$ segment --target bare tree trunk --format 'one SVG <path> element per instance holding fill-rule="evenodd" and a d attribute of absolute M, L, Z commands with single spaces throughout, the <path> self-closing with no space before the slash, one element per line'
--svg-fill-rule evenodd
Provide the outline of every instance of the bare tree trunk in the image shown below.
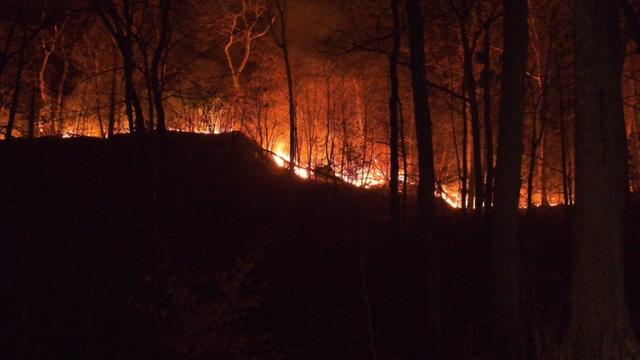
<path fill-rule="evenodd" d="M 426 283 L 428 295 L 427 316 L 428 341 L 431 348 L 435 348 L 441 329 L 441 287 L 439 253 L 439 246 L 435 229 L 435 178 L 431 118 L 426 77 L 426 71 L 424 25 L 422 15 L 422 5 L 420 0 L 408 0 L 406 6 L 409 29 L 409 38 L 411 54 L 411 65 L 414 111 L 418 152 L 419 179 L 418 188 L 418 208 L 417 231 L 421 246 L 425 247 L 427 254 Z"/>
<path fill-rule="evenodd" d="M 130 130 L 139 135 L 145 133 L 145 123 L 141 103 L 134 82 L 134 75 L 135 67 L 133 49 L 130 39 L 123 38 L 118 41 L 122 55 L 125 81 L 125 89 L 128 106 L 127 114 L 129 118 L 130 126 Z M 133 129 L 131 129 L 131 125 L 133 125 Z"/>
<path fill-rule="evenodd" d="M 332 136 L 333 122 L 332 113 L 331 88 L 330 79 L 331 78 L 327 77 L 326 82 L 326 120 L 325 147 L 325 155 L 328 166 L 333 166 L 333 141 L 331 141 L 331 147 L 330 144 L 330 137 Z"/>
<path fill-rule="evenodd" d="M 477 83 L 474 74 L 474 69 L 473 60 L 475 48 L 475 41 L 471 45 L 469 37 L 469 28 L 471 13 L 471 7 L 464 1 L 461 10 L 454 9 L 458 22 L 459 29 L 463 50 L 463 87 L 469 101 L 469 107 L 471 118 L 472 150 L 472 181 L 471 185 L 473 196 L 473 200 L 469 202 L 469 207 L 477 209 L 476 214 L 480 214 L 481 209 L 484 202 L 484 178 L 482 166 L 481 138 L 479 106 L 476 89 Z"/>
<path fill-rule="evenodd" d="M 158 131 L 162 132 L 166 131 L 166 124 L 164 104 L 163 93 L 164 89 L 164 85 L 162 81 L 162 65 L 166 60 L 170 39 L 170 26 L 171 0 L 160 0 L 161 14 L 161 29 L 158 44 L 154 53 L 151 66 L 151 85 L 157 117 L 157 127 Z"/>
<path fill-rule="evenodd" d="M 402 191 L 402 213 L 404 219 L 407 213 L 407 195 L 409 179 L 408 168 L 408 158 L 406 142 L 405 129 L 405 121 L 403 113 L 402 101 L 401 103 L 400 99 L 398 105 L 399 117 L 400 143 L 401 147 L 402 159 L 403 176 Z"/>
<path fill-rule="evenodd" d="M 527 180 L 527 211 L 531 210 L 533 206 L 533 201 L 534 181 L 535 171 L 537 160 L 537 146 L 538 144 L 537 139 L 538 135 L 537 124 L 537 116 L 533 115 L 535 116 L 531 116 L 531 128 L 530 141 L 529 158 L 529 162 Z"/>
<path fill-rule="evenodd" d="M 486 188 L 485 193 L 485 208 L 488 209 L 492 208 L 493 199 L 494 163 L 493 125 L 492 122 L 492 96 L 491 87 L 493 76 L 493 71 L 491 68 L 491 26 L 489 23 L 484 30 L 484 48 L 483 52 L 485 57 L 485 62 L 482 75 L 483 93 L 484 119 L 485 141 L 485 156 L 486 178 L 485 184 Z M 487 211 L 488 216 L 491 212 Z"/>
<path fill-rule="evenodd" d="M 147 51 L 146 44 L 140 44 L 143 62 L 143 72 L 144 78 L 146 85 L 147 108 L 149 119 L 148 127 L 151 132 L 155 126 L 154 121 L 155 123 L 154 115 L 155 117 L 154 92 L 153 87 L 151 79 L 151 71 Z"/>
<path fill-rule="evenodd" d="M 566 343 L 570 358 L 589 359 L 624 359 L 638 357 L 638 346 L 630 325 L 626 301 L 624 277 L 624 247 L 625 229 L 624 220 L 628 197 L 627 147 L 621 88 L 622 59 L 623 48 L 621 44 L 619 11 L 616 6 L 597 0 L 575 1 L 574 34 L 575 38 L 576 112 L 575 146 L 576 168 L 576 189 L 575 224 L 576 242 L 573 275 L 571 322 Z"/>
<path fill-rule="evenodd" d="M 566 207 L 572 203 L 570 192 L 570 181 L 568 165 L 568 154 L 567 131 L 565 111 L 564 89 L 562 80 L 561 61 L 559 54 L 559 43 L 556 43 L 555 56 L 555 65 L 558 106 L 560 126 L 561 165 L 562 177 L 563 203 Z M 558 28 L 555 21 L 557 21 L 554 17 L 554 29 Z"/>
<path fill-rule="evenodd" d="M 398 144 L 399 132 L 398 123 L 399 83 L 397 69 L 402 34 L 400 26 L 400 20 L 398 0 L 389 0 L 393 15 L 393 44 L 389 59 L 390 96 L 389 101 L 390 131 L 390 175 L 389 187 L 391 227 L 393 239 L 397 241 L 399 234 L 399 183 L 398 179 L 399 173 L 399 149 Z"/>
<path fill-rule="evenodd" d="M 275 1 L 280 23 L 280 31 L 277 35 L 273 26 L 271 27 L 273 36 L 276 43 L 283 53 L 287 82 L 289 105 L 289 149 L 290 154 L 289 165 L 289 170 L 294 173 L 298 145 L 297 134 L 296 105 L 296 101 L 295 97 L 292 70 L 290 62 L 289 49 L 287 39 L 287 0 L 277 0 Z"/>
<path fill-rule="evenodd" d="M 481 210 L 484 200 L 484 191 L 482 161 L 481 144 L 480 124 L 479 105 L 477 100 L 476 85 L 476 81 L 473 74 L 473 55 L 466 40 L 465 45 L 464 68 L 466 89 L 467 95 L 471 101 L 469 102 L 471 117 L 471 125 L 473 156 L 473 162 L 472 166 L 473 170 L 473 186 L 474 202 L 470 205 L 477 210 Z"/>
<path fill-rule="evenodd" d="M 50 116 L 50 122 L 52 125 L 52 130 L 56 127 L 52 124 L 59 123 L 58 130 L 59 134 L 63 134 L 65 130 L 63 126 L 63 121 L 61 116 L 63 108 L 64 100 L 64 88 L 68 74 L 69 67 L 69 63 L 67 59 L 63 59 L 63 68 L 61 76 L 60 81 L 56 90 L 56 97 L 52 104 L 52 110 Z"/>
<path fill-rule="evenodd" d="M 546 147 L 547 143 L 546 138 L 546 133 L 544 130 L 541 135 L 540 146 L 540 157 L 539 161 L 540 169 L 540 183 L 541 197 L 541 201 L 540 205 L 544 207 L 548 207 L 550 205 L 549 200 L 549 192 L 548 183 L 549 181 L 548 176 L 548 172 L 546 160 Z"/>
<path fill-rule="evenodd" d="M 451 124 L 453 145 L 455 150 L 456 168 L 456 172 L 460 181 L 460 186 L 459 190 L 460 198 L 460 206 L 464 208 L 464 199 L 466 195 L 466 190 L 464 194 L 462 193 L 464 179 L 462 171 L 462 166 L 460 158 L 457 135 L 456 130 L 455 124 L 456 112 L 456 99 L 452 93 L 450 101 L 451 119 L 450 117 Z M 450 62 L 449 70 L 450 82 L 453 83 L 453 72 L 452 65 Z"/>
<path fill-rule="evenodd" d="M 462 208 L 466 210 L 469 206 L 469 202 L 468 200 L 469 196 L 468 189 L 469 170 L 468 163 L 468 119 L 467 102 L 463 100 L 462 105 L 462 120 L 463 124 L 462 128 L 463 134 L 462 143 L 462 187 L 461 191 L 462 197 Z"/>
<path fill-rule="evenodd" d="M 109 115 L 107 136 L 110 140 L 114 135 L 115 124 L 116 116 L 116 99 L 117 77 L 117 54 L 116 56 L 115 45 L 113 51 L 113 67 L 111 79 L 111 85 L 109 103 Z"/>
<path fill-rule="evenodd" d="M 522 356 L 523 344 L 523 328 L 520 301 L 520 259 L 518 229 L 518 212 L 520 192 L 520 178 L 523 148 L 523 134 L 525 83 L 528 43 L 528 24 L 527 20 L 528 4 L 527 0 L 503 0 L 504 12 L 503 50 L 504 48 L 500 109 L 500 120 L 498 138 L 498 153 L 496 167 L 494 212 L 492 216 L 491 234 L 492 275 L 495 283 L 491 297 L 494 320 L 493 339 L 498 358 L 518 358 Z"/>

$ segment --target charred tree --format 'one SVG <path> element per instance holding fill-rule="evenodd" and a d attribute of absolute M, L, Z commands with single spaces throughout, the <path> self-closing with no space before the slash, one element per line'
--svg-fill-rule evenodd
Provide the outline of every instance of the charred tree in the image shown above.
<path fill-rule="evenodd" d="M 520 303 L 520 262 L 518 228 L 518 212 L 521 183 L 520 179 L 523 149 L 523 135 L 525 82 L 529 36 L 527 19 L 528 7 L 527 0 L 504 0 L 503 43 L 503 61 L 497 158 L 496 169 L 494 210 L 491 227 L 491 248 L 492 274 L 495 285 L 491 297 L 494 316 L 494 333 L 495 349 L 499 358 L 515 358 L 521 356 L 523 346 L 522 331 L 522 319 Z"/>

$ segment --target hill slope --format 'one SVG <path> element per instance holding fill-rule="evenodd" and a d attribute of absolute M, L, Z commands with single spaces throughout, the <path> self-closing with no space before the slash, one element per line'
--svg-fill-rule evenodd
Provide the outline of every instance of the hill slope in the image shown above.
<path fill-rule="evenodd" d="M 164 138 L 66 139 L 43 138 L 32 142 L 0 143 L 0 216 L 3 245 L 0 278 L 8 291 L 2 302 L 4 331 L 0 357 L 173 359 L 312 358 L 350 359 L 371 358 L 373 348 L 379 358 L 418 358 L 425 353 L 423 255 L 420 250 L 407 253 L 405 244 L 413 237 L 409 230 L 399 244 L 389 241 L 386 195 L 342 184 L 309 182 L 290 175 L 241 134 L 203 135 L 168 133 Z M 474 230 L 466 214 L 450 212 L 440 219 L 444 291 L 445 349 L 451 359 L 481 352 L 489 316 L 485 313 L 488 289 L 488 241 Z M 523 224 L 523 241 L 534 241 L 535 268 L 526 274 L 535 273 L 540 321 L 550 332 L 546 338 L 559 338 L 569 298 L 571 243 L 561 209 L 536 214 L 536 222 Z M 638 222 L 631 222 L 629 253 L 640 251 Z M 640 278 L 638 256 L 629 256 L 629 284 Z M 640 290 L 630 285 L 630 298 L 640 300 Z M 638 301 L 631 301 L 633 319 L 638 320 Z"/>

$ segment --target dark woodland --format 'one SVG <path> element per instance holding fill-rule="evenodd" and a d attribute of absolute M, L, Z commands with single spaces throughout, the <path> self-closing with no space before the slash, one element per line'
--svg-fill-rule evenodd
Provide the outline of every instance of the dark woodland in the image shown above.
<path fill-rule="evenodd" d="M 448 359 L 597 360 L 640 359 L 640 115 L 640 0 L 0 0 L 0 244 L 0 359 Z"/>

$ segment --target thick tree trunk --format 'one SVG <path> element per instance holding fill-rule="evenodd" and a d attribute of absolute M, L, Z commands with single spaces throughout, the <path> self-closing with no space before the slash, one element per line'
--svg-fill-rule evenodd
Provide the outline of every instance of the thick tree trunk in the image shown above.
<path fill-rule="evenodd" d="M 571 320 L 567 343 L 570 358 L 581 359 L 625 359 L 637 356 L 638 347 L 629 323 L 624 280 L 624 219 L 628 193 L 627 152 L 621 88 L 622 52 L 620 37 L 618 8 L 606 2 L 595 0 L 582 0 L 575 3 L 574 33 L 575 37 L 576 111 L 575 147 L 576 167 L 576 221 L 575 226 L 576 244 L 574 264 Z"/>
<path fill-rule="evenodd" d="M 421 246 L 425 247 L 427 254 L 426 284 L 429 297 L 427 308 L 427 325 L 429 340 L 436 341 L 440 334 L 441 324 L 441 288 L 439 254 L 439 247 L 434 227 L 435 197 L 435 177 L 431 118 L 426 79 L 424 26 L 423 22 L 421 0 L 408 0 L 406 10 L 408 20 L 411 57 L 412 84 L 417 143 L 419 172 L 418 195 L 418 211 L 417 228 Z"/>
<path fill-rule="evenodd" d="M 500 108 L 500 119 L 498 139 L 498 151 L 496 169 L 494 211 L 492 218 L 491 234 L 492 274 L 495 284 L 491 297 L 494 316 L 494 343 L 498 358 L 517 358 L 522 355 L 523 343 L 523 332 L 520 293 L 520 259 L 518 229 L 518 210 L 520 194 L 520 178 L 523 148 L 523 134 L 525 83 L 528 43 L 527 0 L 504 0 L 503 65 Z"/>

